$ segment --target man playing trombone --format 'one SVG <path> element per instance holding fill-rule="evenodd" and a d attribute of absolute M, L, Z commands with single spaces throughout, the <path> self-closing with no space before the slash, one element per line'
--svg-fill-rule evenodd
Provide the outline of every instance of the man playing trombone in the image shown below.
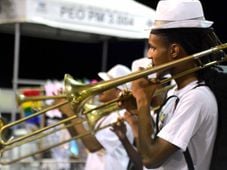
<path fill-rule="evenodd" d="M 196 72 L 190 72 L 178 78 L 176 75 L 209 61 L 210 57 L 214 58 L 223 55 L 223 51 L 208 56 L 204 59 L 192 60 L 168 67 L 167 63 L 182 59 L 190 55 L 210 48 L 221 43 L 216 36 L 212 28 L 212 22 L 205 19 L 200 1 L 196 0 L 180 0 L 176 1 L 170 0 L 161 0 L 158 4 L 156 12 L 155 20 L 151 29 L 149 40 L 148 58 L 151 59 L 154 67 L 166 64 L 166 69 L 158 74 L 160 76 L 168 71 L 177 83 L 177 87 L 173 94 L 166 99 L 165 103 L 159 113 L 159 117 L 163 117 L 157 122 L 158 126 L 155 133 L 155 122 L 150 114 L 150 106 L 154 92 L 158 88 L 159 80 L 155 83 L 146 78 L 137 79 L 132 82 L 132 93 L 135 98 L 137 105 L 137 109 L 135 113 L 138 115 L 138 149 L 144 165 L 148 168 L 155 168 L 167 170 L 208 170 L 210 165 L 216 135 L 218 114 L 217 102 L 213 93 L 208 86 L 205 86 L 204 79 L 210 77 L 205 77 L 210 67 Z"/>
<path fill-rule="evenodd" d="M 73 120 L 72 119 L 72 123 L 78 124 L 68 130 L 71 132 L 72 136 L 81 135 L 88 133 L 90 134 L 82 137 L 81 138 L 82 142 L 89 151 L 86 162 L 85 167 L 86 170 L 126 170 L 129 162 L 129 158 L 124 148 L 118 138 L 110 128 L 111 125 L 117 121 L 119 116 L 123 116 L 125 110 L 118 107 L 118 110 L 112 111 L 108 113 L 95 122 L 94 128 L 98 130 L 95 134 L 92 134 L 86 126 L 79 124 L 80 118 Z M 104 80 L 108 80 L 129 74 L 130 73 L 130 69 L 123 65 L 118 64 L 113 67 L 107 72 L 101 72 L 98 74 L 100 78 Z M 98 96 L 101 103 L 105 103 L 119 97 L 120 92 L 129 88 L 129 83 L 121 85 L 103 92 Z M 61 111 L 68 117 L 75 115 L 75 114 L 69 105 L 67 105 L 60 108 Z M 126 126 L 127 132 L 127 136 L 132 144 L 133 138 L 133 134 L 130 127 L 127 123 Z"/>
<path fill-rule="evenodd" d="M 126 111 L 123 118 L 118 121 L 117 123 L 113 124 L 113 130 L 117 135 L 124 146 L 129 156 L 130 160 L 129 167 L 128 165 L 128 170 L 147 170 L 147 169 L 144 165 L 143 167 L 141 156 L 140 156 L 136 147 L 138 144 L 138 125 L 137 127 L 138 115 L 132 113 L 137 111 L 133 111 L 129 109 L 130 111 Z M 174 80 L 170 80 L 172 81 L 162 85 L 161 85 L 154 96 L 152 97 L 152 101 L 150 105 L 151 107 L 151 112 L 152 118 L 156 120 L 157 118 L 157 114 L 156 114 L 165 100 L 168 92 L 175 87 L 175 83 Z M 144 69 L 148 68 L 151 64 L 151 60 L 147 58 L 140 58 L 133 61 L 131 66 L 132 72 L 136 72 L 140 70 L 140 69 Z M 126 121 L 132 128 L 132 129 L 134 136 L 134 147 L 128 140 L 126 134 L 126 129 L 124 123 L 123 125 L 123 121 Z M 125 106 L 123 107 L 127 108 L 126 103 L 129 103 L 129 107 L 130 109 L 130 101 L 126 100 L 121 100 L 119 103 L 120 106 Z M 158 76 L 155 73 L 148 76 L 149 79 L 152 79 Z M 170 77 L 170 75 L 165 75 L 164 78 L 166 79 Z"/>

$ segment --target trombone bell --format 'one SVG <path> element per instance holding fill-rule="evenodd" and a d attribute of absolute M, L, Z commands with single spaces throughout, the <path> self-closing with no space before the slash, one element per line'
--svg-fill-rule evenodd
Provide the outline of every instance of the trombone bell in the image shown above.
<path fill-rule="evenodd" d="M 85 114 L 86 118 L 87 118 L 87 122 L 89 126 L 93 131 L 95 128 L 96 123 L 102 118 L 106 116 L 112 112 L 120 109 L 120 106 L 119 108 L 118 103 L 114 102 L 116 103 L 113 103 L 109 105 L 107 105 L 96 110 L 95 109 L 97 106 L 90 104 L 86 103 L 83 108 L 85 110 L 82 112 L 87 112 L 87 114 Z M 90 113 L 89 110 L 92 110 Z"/>

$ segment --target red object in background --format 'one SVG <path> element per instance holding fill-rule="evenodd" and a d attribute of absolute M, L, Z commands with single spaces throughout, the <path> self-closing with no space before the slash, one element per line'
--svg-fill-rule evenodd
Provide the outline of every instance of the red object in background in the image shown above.
<path fill-rule="evenodd" d="M 31 101 L 33 102 L 29 101 L 31 102 L 24 103 L 24 105 L 22 105 L 23 111 L 25 117 L 32 115 L 35 111 L 33 110 L 37 107 L 41 107 L 42 103 L 41 105 L 40 101 Z M 21 93 L 27 97 L 40 96 L 42 92 L 40 89 L 23 89 L 22 91 L 21 89 Z M 41 118 L 40 116 L 36 116 L 36 117 L 31 118 L 25 121 L 26 122 L 32 124 L 34 124 L 38 126 L 40 125 Z"/>
<path fill-rule="evenodd" d="M 39 89 L 26 89 L 21 91 L 23 92 L 22 93 L 26 96 L 39 96 L 41 94 L 41 90 Z"/>

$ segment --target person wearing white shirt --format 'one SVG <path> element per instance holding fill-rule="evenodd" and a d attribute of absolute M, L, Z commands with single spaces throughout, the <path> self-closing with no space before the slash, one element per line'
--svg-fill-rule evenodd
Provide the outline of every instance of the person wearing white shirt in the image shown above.
<path fill-rule="evenodd" d="M 93 134 L 88 135 L 81 138 L 83 143 L 88 150 L 88 153 L 85 165 L 85 170 L 127 170 L 128 162 L 129 162 L 129 158 L 122 144 L 119 140 L 115 133 L 111 129 L 111 127 L 106 127 L 100 130 L 99 130 Z M 113 67 L 107 72 L 102 72 L 98 73 L 99 77 L 103 80 L 108 80 L 129 74 L 131 70 L 124 65 L 118 64 Z M 100 103 L 105 103 L 112 100 L 117 98 L 123 89 L 124 90 L 130 88 L 130 83 L 126 83 L 121 85 L 105 91 L 98 95 L 98 99 Z M 122 117 L 125 111 L 124 109 L 119 109 L 119 110 L 111 112 L 106 116 L 104 116 L 99 120 L 95 124 L 95 129 L 97 129 L 113 124 L 111 123 L 116 123 L 119 118 Z M 76 135 L 86 133 L 89 131 L 86 127 L 80 124 L 78 124 L 73 127 L 75 128 L 70 128 L 69 130 L 73 136 Z M 69 117 L 75 114 L 70 107 L 66 106 L 62 106 L 60 110 Z M 130 142 L 133 143 L 133 134 L 131 129 L 127 122 L 125 123 L 127 130 L 127 136 Z M 76 123 L 75 124 L 81 120 L 78 118 L 70 122 Z"/>

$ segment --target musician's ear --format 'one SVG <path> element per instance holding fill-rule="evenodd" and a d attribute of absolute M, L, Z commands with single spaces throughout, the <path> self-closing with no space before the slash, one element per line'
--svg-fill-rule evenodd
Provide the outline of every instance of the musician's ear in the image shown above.
<path fill-rule="evenodd" d="M 178 59 L 184 57 L 188 55 L 187 53 L 183 47 L 183 46 L 178 43 L 175 43 L 171 44 L 170 50 L 170 54 L 172 59 Z"/>
<path fill-rule="evenodd" d="M 182 48 L 178 43 L 174 43 L 170 45 L 170 54 L 172 59 L 174 59 L 178 58 L 179 54 L 180 55 Z"/>

